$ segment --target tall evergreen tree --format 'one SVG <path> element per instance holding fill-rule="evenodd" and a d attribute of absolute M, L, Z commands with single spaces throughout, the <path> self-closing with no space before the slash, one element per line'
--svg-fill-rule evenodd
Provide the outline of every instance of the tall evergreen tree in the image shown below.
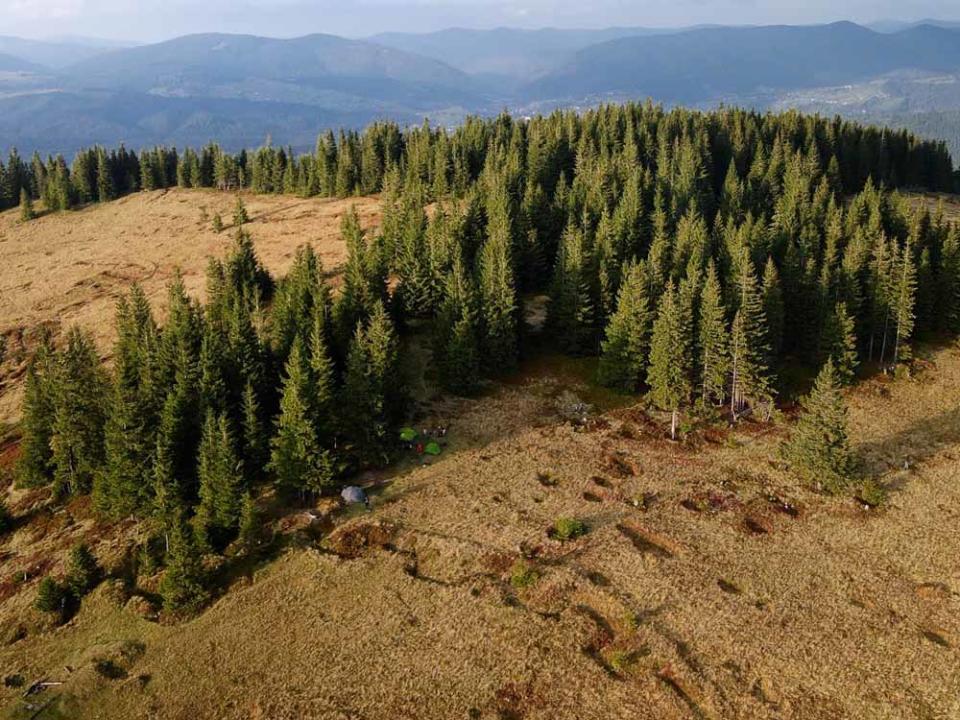
<path fill-rule="evenodd" d="M 803 411 L 789 439 L 782 448 L 783 457 L 794 471 L 804 480 L 832 493 L 840 492 L 848 486 L 854 476 L 855 460 L 849 444 L 847 412 L 837 381 L 834 363 L 830 357 L 818 376 L 811 394 L 802 401 Z"/>
<path fill-rule="evenodd" d="M 247 484 L 251 485 L 259 480 L 269 459 L 269 433 L 263 420 L 261 405 L 254 384 L 248 380 L 245 384 L 242 398 L 241 415 L 242 413 L 243 466 L 247 479 Z"/>
<path fill-rule="evenodd" d="M 309 363 L 313 388 L 313 402 L 314 424 L 321 438 L 331 438 L 336 430 L 335 389 L 335 367 L 329 349 L 327 319 L 327 311 L 323 304 L 314 305 L 312 316 L 312 327 L 309 339 Z"/>
<path fill-rule="evenodd" d="M 160 593 L 163 598 L 164 608 L 170 612 L 185 613 L 197 612 L 209 600 L 210 594 L 208 587 L 209 578 L 202 562 L 201 554 L 191 527 L 181 514 L 172 524 L 165 571 L 160 586 Z"/>
<path fill-rule="evenodd" d="M 20 218 L 22 222 L 28 222 L 36 217 L 31 196 L 27 188 L 22 188 L 20 192 Z"/>
<path fill-rule="evenodd" d="M 458 252 L 446 282 L 444 299 L 435 321 L 433 344 L 434 363 L 441 385 L 454 393 L 468 395 L 475 391 L 479 382 L 480 370 L 480 358 L 478 340 L 478 326 L 476 290 Z"/>
<path fill-rule="evenodd" d="M 105 421 L 104 402 L 106 381 L 91 337 L 74 326 L 68 334 L 66 347 L 60 356 L 57 370 L 54 397 L 55 412 L 51 442 L 54 473 L 54 491 L 56 495 L 83 493 L 91 491 L 94 478 L 100 469 L 104 458 L 103 430 Z"/>
<path fill-rule="evenodd" d="M 726 397 L 727 382 L 730 369 L 730 339 L 722 292 L 716 268 L 712 262 L 708 268 L 701 299 L 697 340 L 700 399 L 705 404 L 712 402 L 723 403 Z"/>
<path fill-rule="evenodd" d="M 511 246 L 510 219 L 506 201 L 495 204 L 496 215 L 488 221 L 488 236 L 480 252 L 479 269 L 479 280 L 481 312 L 481 350 L 487 360 L 487 366 L 495 373 L 506 373 L 516 367 L 518 356 L 518 309 Z"/>
<path fill-rule="evenodd" d="M 594 285 L 592 274 L 593 261 L 582 231 L 571 225 L 564 233 L 558 250 L 551 288 L 547 327 L 562 351 L 573 354 L 596 351 Z"/>
<path fill-rule="evenodd" d="M 737 297 L 738 307 L 731 330 L 730 358 L 731 366 L 731 409 L 734 417 L 746 407 L 768 407 L 772 403 L 773 393 L 768 362 L 770 351 L 769 346 L 767 322 L 760 293 L 757 287 L 757 279 L 750 257 L 744 257 L 741 262 Z"/>
<path fill-rule="evenodd" d="M 56 361 L 49 339 L 45 337 L 29 362 L 26 373 L 21 426 L 23 435 L 17 467 L 17 479 L 20 486 L 35 487 L 47 484 L 51 481 L 53 472 L 53 456 L 51 445 L 54 430 L 55 406 Z"/>
<path fill-rule="evenodd" d="M 352 208 L 344 217 L 341 230 L 347 249 L 348 257 L 343 273 L 341 291 L 333 309 L 334 336 L 336 340 L 337 357 L 341 360 L 346 357 L 347 350 L 358 322 L 365 322 L 376 303 L 386 300 L 386 268 L 379 246 L 369 241 L 361 225 L 356 209 Z"/>
<path fill-rule="evenodd" d="M 203 428 L 199 450 L 199 504 L 196 511 L 195 524 L 199 536 L 210 547 L 221 548 L 235 532 L 239 522 L 243 489 L 243 474 L 242 463 L 238 455 L 228 418 L 222 414 L 217 416 L 209 410 Z"/>
<path fill-rule="evenodd" d="M 97 153 L 96 179 L 97 193 L 97 201 L 102 203 L 110 200 L 116 197 L 116 190 L 113 176 L 110 168 L 106 151 L 101 148 Z"/>
<path fill-rule="evenodd" d="M 778 271 L 772 257 L 769 257 L 765 266 L 762 285 L 763 301 L 763 309 L 767 320 L 768 336 L 770 347 L 770 357 L 775 358 L 779 356 L 782 348 L 785 325 L 785 312 L 784 299 Z"/>
<path fill-rule="evenodd" d="M 400 412 L 402 397 L 402 384 L 398 363 L 397 339 L 391 322 L 382 305 L 377 304 L 366 327 L 358 326 L 348 358 L 343 395 L 348 430 L 362 462 L 376 464 L 384 462 L 388 457 L 390 429 Z"/>
<path fill-rule="evenodd" d="M 118 336 L 114 349 L 113 383 L 109 394 L 104 433 L 105 461 L 103 471 L 96 477 L 93 490 L 94 502 L 100 511 L 112 517 L 122 517 L 145 509 L 150 499 L 153 454 L 156 447 L 155 435 L 158 418 L 157 409 L 147 389 L 157 330 L 145 295 L 139 286 L 135 286 L 129 298 L 123 298 L 118 302 L 116 322 Z"/>
<path fill-rule="evenodd" d="M 672 283 L 668 283 L 667 289 L 660 302 L 651 340 L 649 378 L 652 399 L 660 409 L 671 412 L 671 438 L 675 440 L 680 406 L 690 397 L 691 338 L 685 325 L 677 293 Z"/>
<path fill-rule="evenodd" d="M 201 411 L 198 370 L 186 347 L 182 347 L 175 360 L 173 381 L 162 406 L 157 427 L 157 445 L 154 458 L 154 477 L 155 511 L 165 526 L 174 521 L 177 513 L 184 505 L 192 503 L 196 496 L 197 489 L 196 472 L 196 453 L 201 427 L 198 417 Z"/>
<path fill-rule="evenodd" d="M 617 296 L 616 308 L 606 328 L 606 337 L 602 344 L 602 352 L 598 369 L 599 380 L 605 385 L 627 392 L 636 392 L 646 379 L 647 363 L 653 319 L 647 287 L 646 265 L 642 262 L 628 266 Z"/>
<path fill-rule="evenodd" d="M 914 329 L 917 286 L 916 279 L 916 270 L 912 254 L 912 246 L 908 243 L 902 248 L 895 266 L 895 276 L 893 280 L 893 323 L 894 339 L 893 362 L 894 368 L 901 362 L 909 361 L 912 356 L 910 341 Z"/>
<path fill-rule="evenodd" d="M 276 422 L 276 433 L 271 442 L 271 457 L 268 468 L 274 473 L 278 490 L 283 494 L 304 496 L 309 492 L 318 493 L 331 483 L 333 475 L 333 461 L 330 453 L 321 446 L 314 423 L 315 413 L 313 404 L 314 390 L 307 353 L 298 337 L 295 341 L 285 367 L 285 374 L 280 405 L 280 414 Z"/>
<path fill-rule="evenodd" d="M 841 386 L 847 386 L 853 383 L 859 362 L 856 333 L 854 320 L 847 311 L 846 304 L 841 300 L 827 316 L 821 342 L 821 356 L 825 359 L 833 358 L 836 381 Z"/>

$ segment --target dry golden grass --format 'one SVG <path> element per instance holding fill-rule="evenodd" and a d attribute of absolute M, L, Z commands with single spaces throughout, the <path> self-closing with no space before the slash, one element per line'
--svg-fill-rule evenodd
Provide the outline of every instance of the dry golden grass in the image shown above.
<path fill-rule="evenodd" d="M 919 206 L 924 207 L 933 214 L 935 214 L 942 211 L 945 219 L 952 222 L 960 221 L 960 195 L 944 193 L 924 192 L 917 192 L 915 193 L 906 193 L 906 196 L 913 202 Z"/>
<path fill-rule="evenodd" d="M 776 448 L 784 429 L 745 425 L 732 434 L 721 428 L 688 445 L 672 444 L 639 408 L 617 408 L 577 429 L 559 419 L 555 397 L 571 387 L 541 367 L 539 381 L 502 388 L 487 398 L 437 403 L 424 421 L 450 421 L 451 450 L 432 464 L 407 468 L 374 498 L 375 513 L 338 519 L 338 535 L 376 521 L 391 541 L 350 560 L 313 546 L 292 550 L 234 587 L 198 618 L 178 625 L 158 625 L 123 609 L 98 590 L 66 627 L 39 633 L 29 603 L 36 581 L 0 606 L 3 634 L 17 621 L 29 627 L 28 637 L 0 649 L 0 669 L 32 680 L 45 677 L 66 682 L 36 697 L 58 697 L 38 718 L 739 718 L 946 718 L 960 715 L 957 509 L 960 505 L 960 349 L 931 352 L 912 380 L 871 380 L 850 395 L 854 443 L 891 493 L 886 508 L 869 512 L 849 498 L 825 498 L 797 485 L 778 465 Z M 591 528 L 586 536 L 564 544 L 549 539 L 547 530 L 558 517 L 580 518 Z M 129 672 L 125 679 L 106 679 L 92 669 L 96 658 L 113 658 Z M 20 530 L 3 546 L 9 567 L 31 548 Z M 536 572 L 536 581 L 515 588 L 509 580 L 521 556 Z M 82 535 L 86 526 L 52 521 L 47 538 Z M 125 531 L 119 529 L 96 547 L 102 556 L 114 555 Z M 127 661 L 120 649 L 125 640 L 144 643 L 143 655 Z M 18 690 L 0 690 L 10 708 L 24 708 Z"/>
<path fill-rule="evenodd" d="M 93 332 L 102 353 L 108 354 L 113 337 L 115 300 L 135 282 L 140 282 L 161 318 L 166 300 L 165 288 L 177 267 L 181 268 L 189 294 L 203 298 L 205 269 L 209 257 L 222 257 L 228 252 L 234 233 L 232 222 L 235 194 L 211 191 L 176 189 L 138 193 L 104 205 L 93 205 L 78 211 L 49 214 L 23 224 L 16 209 L 0 214 L 0 333 L 7 337 L 12 360 L 8 363 L 0 397 L 0 421 L 11 421 L 19 417 L 20 383 L 24 347 L 39 327 L 48 326 L 57 334 L 75 323 Z M 340 237 L 341 218 L 354 205 L 366 228 L 379 223 L 379 202 L 374 198 L 353 198 L 345 200 L 305 199 L 286 196 L 246 195 L 244 199 L 251 221 L 247 226 L 263 264 L 279 277 L 290 267 L 296 247 L 311 242 L 328 270 L 337 269 L 345 259 L 345 249 Z M 219 235 L 212 230 L 212 217 L 219 211 L 227 228 Z"/>

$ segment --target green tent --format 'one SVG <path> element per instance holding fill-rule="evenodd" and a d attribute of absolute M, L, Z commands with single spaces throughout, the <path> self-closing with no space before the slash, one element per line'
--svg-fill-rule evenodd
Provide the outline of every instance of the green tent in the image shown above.
<path fill-rule="evenodd" d="M 441 454 L 442 450 L 440 446 L 437 442 L 431 440 L 424 448 L 424 453 L 430 455 L 436 456 Z"/>
<path fill-rule="evenodd" d="M 404 442 L 412 442 L 416 440 L 418 436 L 416 430 L 410 427 L 404 427 L 400 432 L 400 439 Z"/>

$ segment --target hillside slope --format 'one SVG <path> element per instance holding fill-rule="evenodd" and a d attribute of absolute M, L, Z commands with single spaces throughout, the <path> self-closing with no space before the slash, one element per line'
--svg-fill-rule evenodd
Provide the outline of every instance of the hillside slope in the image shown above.
<path fill-rule="evenodd" d="M 960 631 L 955 564 L 960 542 L 952 517 L 960 501 L 956 459 L 960 451 L 960 351 L 953 347 L 926 356 L 917 379 L 894 383 L 876 380 L 856 390 L 851 399 L 855 445 L 892 491 L 889 506 L 879 512 L 810 493 L 776 468 L 778 430 L 759 432 L 749 424 L 685 447 L 668 443 L 640 407 L 614 411 L 575 430 L 558 417 L 555 394 L 584 391 L 582 382 L 548 372 L 479 400 L 444 403 L 423 421 L 450 424 L 448 452 L 434 463 L 403 471 L 375 498 L 373 515 L 330 517 L 318 525 L 326 539 L 318 546 L 302 511 L 276 520 L 276 531 L 298 527 L 281 559 L 238 575 L 231 590 L 202 616 L 183 624 L 161 625 L 143 618 L 117 587 L 99 589 L 67 626 L 41 633 L 31 602 L 35 580 L 0 605 L 0 630 L 27 636 L 0 648 L 0 665 L 25 679 L 50 678 L 62 683 L 27 701 L 20 690 L 1 688 L 0 699 L 17 713 L 28 703 L 51 703 L 38 717 L 186 718 L 445 718 L 587 720 L 615 717 L 797 719 L 953 717 L 960 686 L 956 668 Z M 93 535 L 86 510 L 77 503 L 59 517 L 42 515 L 3 544 L 10 574 L 27 565 L 39 544 L 62 549 L 87 536 L 104 562 L 120 566 L 133 541 L 127 524 Z M 560 516 L 582 518 L 591 530 L 583 539 L 561 545 L 544 532 Z M 533 576 L 511 582 L 517 568 L 532 568 Z"/>
<path fill-rule="evenodd" d="M 103 205 L 94 205 L 75 212 L 48 214 L 23 225 L 16 210 L 0 213 L 0 332 L 7 338 L 9 359 L 0 369 L 0 422 L 10 422 L 19 417 L 24 350 L 33 345 L 40 327 L 50 328 L 57 337 L 75 323 L 92 332 L 103 357 L 113 350 L 115 301 L 137 281 L 162 315 L 166 302 L 165 287 L 179 267 L 189 293 L 203 298 L 207 258 L 222 256 L 232 243 L 233 231 L 229 223 L 236 197 L 231 193 L 174 190 L 137 193 Z M 251 221 L 247 227 L 255 243 L 259 257 L 272 273 L 284 275 L 298 246 L 309 241 L 329 271 L 335 271 L 345 258 L 345 247 L 339 238 L 342 215 L 355 206 L 366 228 L 379 223 L 379 201 L 369 198 L 327 200 L 251 194 L 245 198 Z M 213 233 L 211 219 L 218 212 L 228 224 L 222 234 Z"/>

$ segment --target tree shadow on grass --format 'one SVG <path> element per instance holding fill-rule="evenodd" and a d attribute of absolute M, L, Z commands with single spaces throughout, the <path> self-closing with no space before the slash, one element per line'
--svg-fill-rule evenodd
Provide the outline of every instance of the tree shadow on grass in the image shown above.
<path fill-rule="evenodd" d="M 915 464 L 931 458 L 952 444 L 960 443 L 960 406 L 916 423 L 898 432 L 878 440 L 860 445 L 856 450 L 863 463 L 863 469 L 870 476 L 877 476 L 894 469 L 906 469 Z"/>

